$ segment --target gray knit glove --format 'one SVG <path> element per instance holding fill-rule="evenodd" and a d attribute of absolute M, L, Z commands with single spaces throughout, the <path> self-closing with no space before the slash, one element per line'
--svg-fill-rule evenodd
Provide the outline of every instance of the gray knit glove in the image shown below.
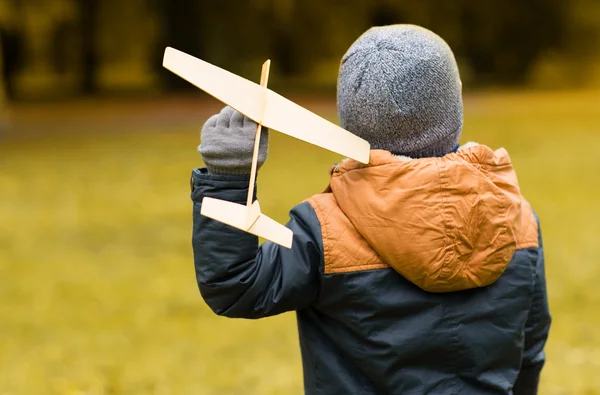
<path fill-rule="evenodd" d="M 201 134 L 201 143 L 198 149 L 210 174 L 250 174 L 257 123 L 227 105 L 220 113 L 208 119 L 204 125 Z M 268 129 L 262 128 L 258 159 L 258 170 L 262 166 L 267 157 L 268 147 Z"/>

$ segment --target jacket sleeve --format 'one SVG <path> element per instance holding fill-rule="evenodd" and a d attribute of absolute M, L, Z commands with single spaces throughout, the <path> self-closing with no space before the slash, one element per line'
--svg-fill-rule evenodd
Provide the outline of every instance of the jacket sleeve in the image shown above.
<path fill-rule="evenodd" d="M 544 261 L 544 251 L 540 226 L 539 221 L 536 216 L 538 223 L 539 251 L 536 264 L 535 277 L 535 282 L 532 303 L 525 329 L 525 348 L 523 353 L 521 370 L 514 388 L 514 395 L 530 395 L 537 394 L 540 376 L 545 360 L 545 354 L 544 350 L 545 344 L 548 338 L 551 321 L 551 316 L 549 310 L 546 285 Z"/>
<path fill-rule="evenodd" d="M 245 204 L 248 191 L 249 176 L 207 174 L 205 169 L 195 169 L 192 174 L 193 230 L 192 239 L 196 277 L 200 292 L 205 301 L 216 314 L 229 317 L 254 319 L 306 308 L 318 300 L 323 259 L 322 241 L 319 222 L 311 206 L 307 203 L 302 203 L 290 212 L 290 220 L 286 225 L 294 232 L 292 249 L 288 249 L 267 241 L 259 246 L 258 237 L 200 215 L 202 198 L 209 197 Z"/>

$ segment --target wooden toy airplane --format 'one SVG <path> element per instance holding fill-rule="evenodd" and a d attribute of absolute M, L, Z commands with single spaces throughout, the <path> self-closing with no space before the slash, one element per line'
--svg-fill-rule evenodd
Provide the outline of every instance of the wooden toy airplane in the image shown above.
<path fill-rule="evenodd" d="M 270 66 L 270 59 L 263 64 L 260 85 L 173 48 L 166 47 L 162 66 L 186 80 L 212 96 L 250 118 L 258 124 L 256 132 L 247 205 L 242 205 L 217 199 L 205 197 L 202 202 L 201 214 L 210 218 L 271 241 L 287 248 L 292 246 L 293 234 L 290 229 L 261 213 L 258 201 L 252 203 L 257 166 L 261 130 L 263 126 L 280 132 L 364 163 L 369 163 L 370 147 L 368 142 L 324 119 L 267 88 Z"/>

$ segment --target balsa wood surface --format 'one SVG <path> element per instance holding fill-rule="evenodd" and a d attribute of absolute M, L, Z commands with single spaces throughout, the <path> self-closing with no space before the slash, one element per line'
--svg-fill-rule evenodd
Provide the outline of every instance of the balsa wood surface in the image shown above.
<path fill-rule="evenodd" d="M 246 220 L 246 225 L 245 230 L 249 230 L 257 221 L 259 218 L 261 214 L 261 209 L 258 201 L 257 199 L 254 203 L 249 206 L 245 206 L 247 207 Z"/>
<path fill-rule="evenodd" d="M 263 214 L 262 213 L 254 225 L 250 228 L 248 232 L 289 249 L 292 247 L 293 239 L 293 234 L 292 230 Z"/>
<path fill-rule="evenodd" d="M 260 209 L 256 201 L 251 207 L 227 201 L 206 197 L 202 200 L 201 215 L 202 215 L 225 224 L 260 237 L 287 248 L 292 248 L 293 232 L 288 228 L 265 215 L 260 213 Z M 257 219 L 253 221 L 249 228 L 249 218 L 253 218 L 255 213 L 259 213 Z"/>
<path fill-rule="evenodd" d="M 266 127 L 286 134 L 309 143 L 339 154 L 356 160 L 362 163 L 369 163 L 370 146 L 367 141 L 358 137 L 278 94 L 268 89 L 267 96 L 267 104 L 262 124 Z"/>
<path fill-rule="evenodd" d="M 202 215 L 242 230 L 246 231 L 251 227 L 252 213 L 250 207 L 231 202 L 218 199 L 205 197 L 202 201 L 201 210 Z M 257 220 L 260 215 L 260 209 L 258 212 L 254 212 Z"/>
<path fill-rule="evenodd" d="M 256 131 L 251 169 L 251 174 L 249 187 L 249 191 L 247 199 L 247 206 L 250 206 L 252 204 L 252 200 L 254 193 L 254 186 L 256 177 L 257 169 L 258 158 L 260 146 L 260 140 L 261 136 L 262 126 L 261 122 L 258 122 Z M 267 60 L 262 66 L 262 70 L 260 83 L 261 87 L 267 88 L 270 67 L 271 61 Z M 264 113 L 264 109 L 266 106 L 266 92 L 264 92 L 262 100 L 263 108 L 263 115 Z"/>
<path fill-rule="evenodd" d="M 257 122 L 261 122 L 264 111 L 264 102 L 265 88 L 251 81 L 173 48 L 169 47 L 165 50 L 162 66 L 224 103 L 228 105 Z"/>

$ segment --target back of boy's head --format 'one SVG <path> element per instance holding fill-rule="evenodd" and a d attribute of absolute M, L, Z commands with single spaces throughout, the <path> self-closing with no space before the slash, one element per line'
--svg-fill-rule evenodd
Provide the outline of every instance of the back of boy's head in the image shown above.
<path fill-rule="evenodd" d="M 457 149 L 463 123 L 462 86 L 456 61 L 451 49 L 445 41 L 429 30 L 413 25 L 394 25 L 372 28 L 362 35 L 350 48 L 343 58 L 338 81 L 338 109 L 341 126 L 368 141 L 373 149 L 380 149 L 415 158 L 442 156 Z"/>

